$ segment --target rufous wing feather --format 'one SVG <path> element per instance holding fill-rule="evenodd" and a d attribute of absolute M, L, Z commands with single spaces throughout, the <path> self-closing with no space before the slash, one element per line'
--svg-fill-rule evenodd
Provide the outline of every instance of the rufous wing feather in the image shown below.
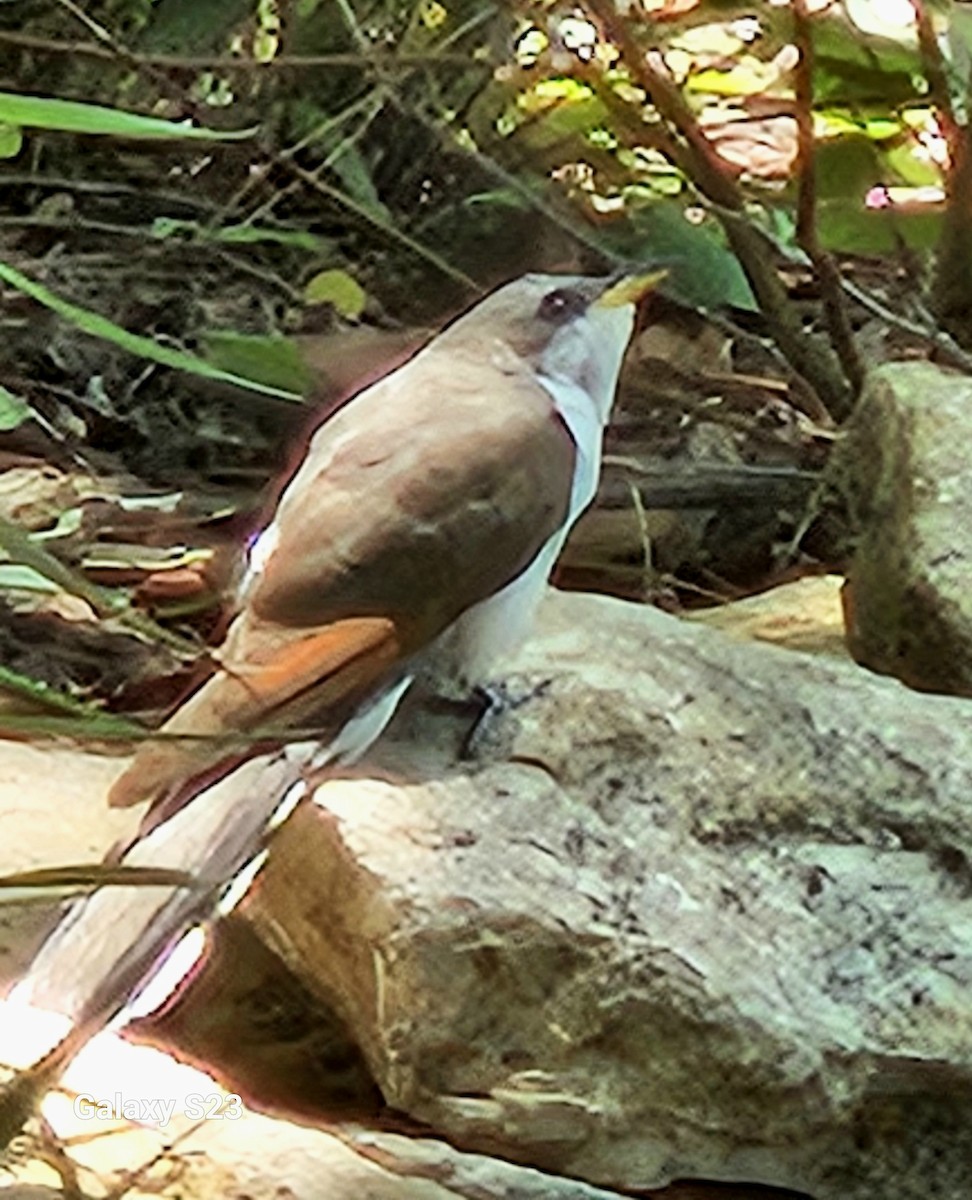
<path fill-rule="evenodd" d="M 275 629 L 262 622 L 255 633 L 251 622 L 248 635 L 232 637 L 231 643 L 247 645 L 245 657 L 226 662 L 160 727 L 159 738 L 142 744 L 129 768 L 114 782 L 108 797 L 111 807 L 125 807 L 158 798 L 188 780 L 247 750 L 253 735 L 267 732 L 267 741 L 280 740 L 280 730 L 312 712 L 318 713 L 322 730 L 327 730 L 327 710 L 335 708 L 343 715 L 391 673 L 401 654 L 395 622 L 378 616 L 342 619 L 320 629 L 299 631 Z M 234 747 L 232 734 L 244 735 Z"/>

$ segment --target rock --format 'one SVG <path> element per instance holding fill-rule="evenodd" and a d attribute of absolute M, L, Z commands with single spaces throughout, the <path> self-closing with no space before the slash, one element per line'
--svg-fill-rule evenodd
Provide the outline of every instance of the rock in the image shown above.
<path fill-rule="evenodd" d="M 465 1154 L 440 1141 L 351 1126 L 311 1128 L 250 1110 L 235 1096 L 226 1097 L 210 1078 L 152 1050 L 128 1045 L 107 1033 L 89 1047 L 71 1070 L 71 1092 L 83 1099 L 81 1108 L 64 1095 L 50 1097 L 45 1114 L 51 1131 L 31 1131 L 0 1168 L 0 1192 L 13 1200 L 53 1200 L 60 1196 L 124 1195 L 168 1197 L 172 1200 L 276 1200 L 284 1196 L 297 1200 L 539 1200 L 620 1200 L 616 1193 L 478 1155 Z M 137 1124 L 113 1115 L 102 1103 L 116 1113 L 127 1109 L 146 1117 Z"/>
<path fill-rule="evenodd" d="M 328 781 L 284 829 L 246 915 L 295 973 L 345 1018 L 389 1104 L 443 1132 L 452 1143 L 620 1189 L 648 1189 L 682 1178 L 761 1182 L 836 1200 L 964 1198 L 972 1149 L 972 810 L 972 724 L 964 701 L 920 696 L 846 663 L 740 642 L 648 610 L 601 598 L 557 595 L 547 602 L 540 635 L 518 659 L 514 687 L 525 699 L 503 715 L 476 765 L 455 764 L 444 736 L 417 714 L 382 751 L 386 776 Z"/>
<path fill-rule="evenodd" d="M 321 1006 L 343 1024 L 388 1104 L 468 1153 L 495 1156 L 608 1189 L 639 1191 L 682 1179 L 726 1180 L 791 1188 L 820 1200 L 965 1200 L 972 1149 L 972 810 L 972 725 L 964 699 L 922 696 L 847 663 L 748 642 L 640 607 L 601 598 L 551 594 L 536 637 L 508 668 L 508 706 L 479 736 L 474 760 L 457 758 L 469 721 L 417 704 L 404 712 L 364 773 L 326 782 L 277 835 L 268 866 L 241 914 Z M 207 988 L 203 1020 L 231 1041 L 232 1013 L 213 1014 L 219 988 Z M 114 922 L 88 956 L 103 969 L 119 931 Z M 53 757 L 40 767 L 52 777 L 44 791 L 57 795 Z M 247 1042 L 246 1011 L 241 1011 L 237 1041 Z M 259 1094 L 258 1071 L 246 1081 Z"/>
<path fill-rule="evenodd" d="M 831 463 L 831 480 L 846 499 L 858 536 L 848 574 L 848 641 L 855 659 L 872 669 L 897 677 L 917 688 L 972 696 L 972 594 L 968 586 L 972 564 L 972 468 L 967 449 L 972 433 L 972 380 L 925 362 L 895 362 L 870 372 L 862 398 Z"/>
<path fill-rule="evenodd" d="M 684 614 L 685 618 L 742 638 L 767 642 L 791 649 L 846 658 L 847 654 L 841 598 L 842 578 L 833 574 L 805 578 L 732 603 Z"/>
<path fill-rule="evenodd" d="M 137 829 L 138 818 L 134 813 L 108 809 L 103 801 L 108 787 L 124 766 L 123 760 L 70 750 L 58 745 L 40 746 L 4 741 L 0 742 L 0 874 L 37 868 L 99 863 L 111 846 Z M 0 891 L 0 987 L 21 974 L 39 942 L 55 920 L 61 897 L 37 892 L 14 894 Z"/>

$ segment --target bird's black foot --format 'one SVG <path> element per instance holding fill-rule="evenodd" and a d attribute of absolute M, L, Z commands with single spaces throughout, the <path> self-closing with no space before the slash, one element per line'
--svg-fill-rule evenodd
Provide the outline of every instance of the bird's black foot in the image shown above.
<path fill-rule="evenodd" d="M 548 688 L 550 681 L 544 680 L 538 684 L 524 689 L 513 689 L 504 681 L 497 681 L 487 684 L 475 685 L 469 699 L 470 706 L 475 704 L 478 709 L 472 725 L 463 739 L 459 754 L 460 761 L 469 761 L 482 757 L 487 745 L 497 740 L 497 730 L 502 718 L 544 692 Z"/>

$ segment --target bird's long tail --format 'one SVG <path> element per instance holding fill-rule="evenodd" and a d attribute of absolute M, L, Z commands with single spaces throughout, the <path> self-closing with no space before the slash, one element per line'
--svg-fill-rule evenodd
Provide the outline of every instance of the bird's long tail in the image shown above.
<path fill-rule="evenodd" d="M 287 729 L 314 715 L 324 736 L 336 731 L 363 700 L 391 678 L 402 656 L 395 624 L 387 618 L 365 617 L 341 620 L 317 629 L 296 631 L 247 623 L 229 638 L 219 669 L 174 712 L 154 738 L 141 745 L 130 768 L 117 779 L 109 793 L 109 805 L 123 807 L 159 798 L 224 762 L 244 757 L 256 740 L 265 745 L 285 739 Z"/>
<path fill-rule="evenodd" d="M 188 790 L 180 805 L 155 820 L 120 858 L 121 865 L 174 872 L 187 882 L 103 887 L 73 903 L 5 1002 L 5 1015 L 20 1006 L 62 1014 L 71 1022 L 68 1036 L 41 1051 L 34 1065 L 0 1090 L 0 1146 L 17 1131 L 33 1105 L 84 1045 L 129 1005 L 158 972 L 188 929 L 213 917 L 223 896 L 253 865 L 259 865 L 270 833 L 310 789 L 309 776 L 329 763 L 351 761 L 379 735 L 411 680 L 401 669 L 393 626 L 378 620 L 342 622 L 289 643 L 255 664 L 246 680 L 228 671 L 220 672 L 181 708 L 169 724 L 177 729 L 224 729 L 234 721 L 244 728 L 274 712 L 291 716 L 305 705 L 330 707 L 333 717 L 330 735 L 249 758 L 211 785 Z M 200 758 L 176 744 L 146 747 L 122 778 L 123 796 L 158 791 L 199 772 Z"/>
<path fill-rule="evenodd" d="M 40 1050 L 35 1064 L 0 1091 L 0 1135 L 14 1136 L 32 1108 L 72 1058 L 146 987 L 189 928 L 212 917 L 228 887 L 250 863 L 258 867 L 268 834 L 306 793 L 305 766 L 315 748 L 307 746 L 298 754 L 279 751 L 252 759 L 203 792 L 133 845 L 121 859 L 122 865 L 178 872 L 186 883 L 143 886 L 105 886 L 73 903 L 4 1003 L 4 1021 L 16 1022 L 18 1013 L 38 1009 L 69 1018 L 69 1032 L 59 1041 Z"/>

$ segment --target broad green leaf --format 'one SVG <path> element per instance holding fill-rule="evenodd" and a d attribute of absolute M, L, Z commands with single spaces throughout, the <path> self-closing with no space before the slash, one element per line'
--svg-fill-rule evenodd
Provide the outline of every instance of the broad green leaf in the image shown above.
<path fill-rule="evenodd" d="M 913 143 L 905 142 L 886 151 L 882 157 L 892 172 L 892 179 L 911 186 L 920 187 L 942 185 L 943 179 L 941 168 L 923 156 L 919 157 L 916 151 L 917 147 Z"/>
<path fill-rule="evenodd" d="M 300 393 L 274 386 L 223 370 L 202 358 L 192 354 L 162 345 L 150 338 L 130 332 L 106 318 L 63 299 L 8 264 L 0 262 L 0 278 L 57 313 L 83 332 L 109 341 L 131 353 L 170 368 L 183 371 L 289 401 L 301 401 Z"/>
<path fill-rule="evenodd" d="M 0 92 L 0 123 L 33 128 L 42 128 L 74 133 L 139 138 L 238 140 L 251 137 L 256 130 L 215 131 L 101 106 L 53 98 Z"/>
<path fill-rule="evenodd" d="M 817 193 L 822 198 L 830 198 L 862 204 L 864 196 L 870 188 L 883 180 L 880 155 L 873 142 L 859 131 L 853 134 L 820 142 L 816 149 Z"/>
<path fill-rule="evenodd" d="M 814 19 L 815 64 L 814 85 L 817 101 L 855 106 L 878 105 L 890 112 L 898 102 L 913 101 L 922 89 L 923 71 L 921 59 L 916 48 L 883 38 L 862 36 L 836 8 Z"/>
<path fill-rule="evenodd" d="M 626 241 L 617 248 L 636 261 L 660 263 L 670 267 L 670 272 L 660 290 L 689 304 L 709 308 L 726 305 L 755 310 L 756 304 L 748 283 L 735 255 L 727 248 L 714 218 L 706 217 L 701 225 L 687 220 L 683 204 L 665 199 L 655 199 L 632 210 L 629 225 L 637 238 L 634 242 Z"/>
<path fill-rule="evenodd" d="M 5 432 L 15 429 L 31 416 L 31 411 L 27 402 L 4 387 L 0 386 L 0 432 Z"/>
<path fill-rule="evenodd" d="M 19 126 L 3 123 L 0 127 L 0 158 L 14 158 L 20 151 L 23 144 L 23 133 Z"/>
<path fill-rule="evenodd" d="M 906 208 L 865 209 L 861 200 L 835 199 L 818 204 L 818 226 L 820 239 L 825 248 L 835 252 L 872 255 L 896 254 L 902 241 L 913 249 L 930 250 L 937 244 L 941 230 L 944 208 L 940 205 L 916 205 Z"/>
<path fill-rule="evenodd" d="M 284 337 L 251 335 L 230 331 L 209 331 L 202 338 L 206 361 L 223 371 L 255 381 L 270 388 L 302 395 L 309 386 L 310 378 L 294 343 Z"/>
<path fill-rule="evenodd" d="M 304 290 L 305 300 L 312 305 L 330 303 L 341 316 L 354 319 L 360 316 L 364 309 L 367 297 L 366 293 L 359 283 L 346 271 L 334 269 L 318 273 L 308 282 Z"/>
<path fill-rule="evenodd" d="M 538 152 L 552 146 L 557 146 L 573 136 L 588 134 L 591 130 L 611 122 L 605 107 L 596 96 L 582 99 L 562 102 L 540 116 L 533 118 L 517 131 L 518 140 L 531 151 Z"/>

